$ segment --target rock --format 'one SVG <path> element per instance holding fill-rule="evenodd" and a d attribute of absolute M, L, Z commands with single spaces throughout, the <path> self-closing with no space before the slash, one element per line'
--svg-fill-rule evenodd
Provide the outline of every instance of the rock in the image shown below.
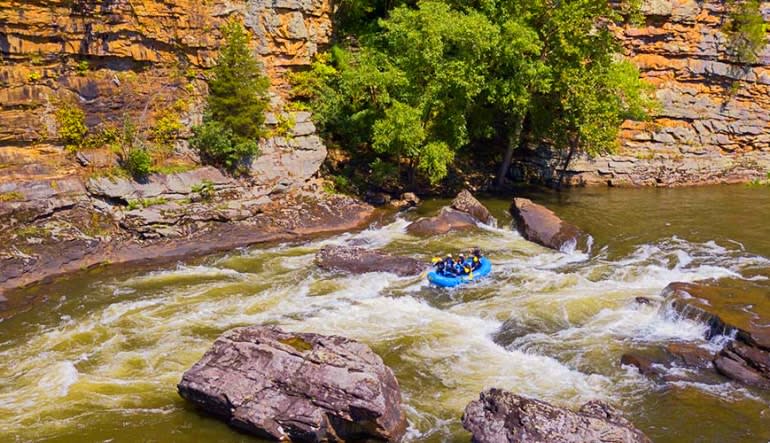
<path fill-rule="evenodd" d="M 393 198 L 390 195 L 382 192 L 367 192 L 364 197 L 364 200 L 368 203 L 374 206 L 383 206 L 389 204 Z"/>
<path fill-rule="evenodd" d="M 408 225 L 406 229 L 408 233 L 415 235 L 423 235 L 427 236 L 444 234 L 452 231 L 472 229 L 477 227 L 478 220 L 471 215 L 445 206 L 440 212 L 438 216 L 427 218 L 423 218 Z"/>
<path fill-rule="evenodd" d="M 524 198 L 515 198 L 510 208 L 510 212 L 514 219 L 516 227 L 524 238 L 549 248 L 564 251 L 573 248 L 584 251 L 590 251 L 590 236 L 575 226 L 562 220 L 551 211 L 543 206 Z"/>
<path fill-rule="evenodd" d="M 495 218 L 490 214 L 489 210 L 485 207 L 467 190 L 462 190 L 451 203 L 452 208 L 462 212 L 468 213 L 481 222 L 491 226 L 496 226 L 497 222 Z"/>
<path fill-rule="evenodd" d="M 340 270 L 357 274 L 372 272 L 388 272 L 403 276 L 418 275 L 426 269 L 427 265 L 421 261 L 410 257 L 402 257 L 385 254 L 379 252 L 357 247 L 352 248 L 344 247 L 329 247 L 321 249 L 316 256 L 316 262 L 320 268 L 331 270 Z"/>
<path fill-rule="evenodd" d="M 403 193 L 400 198 L 400 200 L 408 203 L 412 206 L 416 206 L 420 204 L 421 201 L 419 197 L 415 194 L 411 192 L 406 192 L 408 193 Z"/>
<path fill-rule="evenodd" d="M 392 372 L 368 346 L 342 337 L 303 333 L 287 333 L 276 327 L 254 326 L 230 330 L 219 337 L 203 358 L 184 374 L 177 388 L 182 397 L 233 426 L 258 437 L 282 440 L 317 442 L 326 441 L 398 441 L 405 430 L 405 417 L 402 411 L 399 385 Z"/>
<path fill-rule="evenodd" d="M 770 313 L 767 309 L 767 293 L 766 288 L 753 282 L 742 280 L 724 279 L 716 281 L 712 280 L 690 283 L 672 282 L 662 293 L 670 307 L 681 316 L 709 325 L 704 338 L 710 338 L 717 335 L 734 335 L 735 339 L 727 344 L 712 361 L 717 371 L 727 377 L 748 385 L 770 390 Z M 707 355 L 681 354 L 681 358 L 706 366 Z"/>
<path fill-rule="evenodd" d="M 635 302 L 642 305 L 649 305 L 653 302 L 652 301 L 650 298 L 644 297 L 638 296 L 640 297 L 635 297 Z"/>
<path fill-rule="evenodd" d="M 493 388 L 481 393 L 480 398 L 467 405 L 462 420 L 464 428 L 472 433 L 472 443 L 490 443 L 565 442 L 651 442 L 648 438 L 620 415 L 614 408 L 601 402 L 593 401 L 585 404 L 578 412 L 556 407 L 544 402 L 519 396 L 509 392 Z"/>
<path fill-rule="evenodd" d="M 393 207 L 400 210 L 406 210 L 418 206 L 420 202 L 420 199 L 414 193 L 408 192 L 402 194 L 399 200 L 391 200 L 389 204 Z"/>
<path fill-rule="evenodd" d="M 461 192 L 453 201 L 451 207 L 443 207 L 437 216 L 428 218 L 422 218 L 414 222 L 407 226 L 407 232 L 414 235 L 435 235 L 444 234 L 451 231 L 471 229 L 477 227 L 478 223 L 484 223 L 496 225 L 496 220 L 492 217 L 487 209 L 466 190 Z"/>
<path fill-rule="evenodd" d="M 625 366 L 632 366 L 637 368 L 641 374 L 650 377 L 661 375 L 661 371 L 654 367 L 655 362 L 649 358 L 635 353 L 627 353 L 622 355 L 620 363 Z"/>
<path fill-rule="evenodd" d="M 673 356 L 680 365 L 688 368 L 707 369 L 713 368 L 714 353 L 708 350 L 691 343 L 670 343 L 665 346 L 666 352 Z"/>

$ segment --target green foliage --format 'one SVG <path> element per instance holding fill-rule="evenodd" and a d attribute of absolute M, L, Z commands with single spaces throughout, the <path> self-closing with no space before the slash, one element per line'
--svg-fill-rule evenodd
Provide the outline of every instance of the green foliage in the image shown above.
<path fill-rule="evenodd" d="M 192 186 L 191 190 L 199 195 L 202 200 L 207 201 L 212 199 L 215 193 L 214 185 L 212 181 L 208 180 L 201 181 L 202 182 Z"/>
<path fill-rule="evenodd" d="M 233 172 L 239 172 L 243 167 L 244 160 L 258 153 L 259 149 L 256 141 L 240 138 L 234 135 L 233 131 L 216 121 L 208 119 L 203 124 L 194 128 L 194 137 L 190 140 L 191 147 L 199 152 L 203 160 L 209 163 L 221 166 Z"/>
<path fill-rule="evenodd" d="M 55 111 L 55 117 L 58 128 L 58 137 L 64 143 L 66 148 L 72 150 L 77 150 L 82 146 L 86 138 L 88 131 L 85 122 L 85 115 L 82 109 L 74 103 L 64 103 Z"/>
<path fill-rule="evenodd" d="M 20 193 L 16 191 L 10 191 L 12 192 L 8 192 L 0 193 L 0 202 L 9 202 L 22 201 L 24 200 L 24 196 Z"/>
<path fill-rule="evenodd" d="M 154 140 L 161 152 L 167 152 L 173 149 L 173 144 L 177 139 L 179 134 L 184 128 L 181 122 L 180 116 L 175 111 L 169 111 L 161 114 L 159 118 L 157 116 L 155 125 L 152 131 Z"/>
<path fill-rule="evenodd" d="M 132 147 L 127 153 L 126 157 L 123 160 L 123 167 L 135 178 L 144 178 L 152 172 L 152 158 L 149 152 L 145 148 L 139 147 Z"/>
<path fill-rule="evenodd" d="M 726 0 L 728 15 L 728 19 L 723 29 L 727 37 L 728 50 L 735 60 L 743 64 L 752 64 L 757 62 L 759 54 L 767 43 L 767 25 L 764 20 L 761 10 L 761 0 Z"/>
<path fill-rule="evenodd" d="M 619 61 L 619 45 L 608 24 L 633 17 L 638 8 L 639 0 L 626 0 L 618 12 L 607 2 L 576 0 L 568 2 L 479 0 L 468 2 L 458 0 L 388 1 L 348 0 L 341 2 L 337 17 L 345 22 L 341 32 L 357 33 L 352 49 L 335 47 L 315 60 L 309 70 L 292 76 L 294 100 L 306 100 L 311 104 L 318 127 L 338 144 L 373 160 L 371 168 L 381 170 L 380 182 L 386 184 L 405 167 L 412 185 L 418 176 L 435 185 L 446 176 L 458 153 L 470 147 L 503 141 L 510 150 L 527 137 L 550 140 L 557 147 L 596 154 L 614 150 L 620 125 L 625 118 L 644 119 L 656 107 L 649 88 L 640 80 L 638 71 L 630 64 Z"/>
<path fill-rule="evenodd" d="M 290 138 L 293 131 L 296 125 L 296 119 L 294 114 L 290 113 L 282 114 L 284 113 L 277 113 L 276 116 L 277 123 L 271 131 L 270 136 L 275 137 L 279 137 Z"/>
<path fill-rule="evenodd" d="M 81 60 L 76 66 L 76 70 L 80 76 L 83 76 L 89 71 L 90 67 L 89 62 L 86 60 Z"/>
<path fill-rule="evenodd" d="M 33 71 L 28 74 L 27 78 L 30 83 L 35 83 L 41 80 L 43 76 L 40 72 L 36 71 Z"/>
<path fill-rule="evenodd" d="M 209 83 L 208 109 L 202 125 L 194 129 L 194 135 L 191 145 L 200 152 L 202 159 L 236 172 L 246 158 L 258 154 L 257 139 L 263 135 L 264 113 L 268 106 L 267 90 L 270 82 L 262 73 L 259 65 L 248 47 L 248 35 L 243 26 L 236 22 L 230 22 L 221 29 L 226 41 L 220 53 Z"/>
<path fill-rule="evenodd" d="M 156 197 L 152 198 L 144 199 L 129 200 L 127 203 L 127 210 L 133 210 L 141 208 L 145 208 L 153 206 L 161 205 L 167 203 L 167 199 L 163 197 Z"/>

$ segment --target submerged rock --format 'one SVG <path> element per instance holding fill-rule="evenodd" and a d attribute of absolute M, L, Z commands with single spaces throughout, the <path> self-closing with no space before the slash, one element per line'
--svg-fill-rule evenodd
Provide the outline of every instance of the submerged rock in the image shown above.
<path fill-rule="evenodd" d="M 316 262 L 320 268 L 331 270 L 339 270 L 359 274 L 371 272 L 390 272 L 402 276 L 418 275 L 426 269 L 427 265 L 423 261 L 408 257 L 395 256 L 357 247 L 328 247 L 320 250 L 316 257 Z"/>
<path fill-rule="evenodd" d="M 287 333 L 276 327 L 255 326 L 234 329 L 221 335 L 203 358 L 184 374 L 178 388 L 180 395 L 208 412 L 221 418 L 233 426 L 257 436 L 270 439 L 314 442 L 327 441 L 398 441 L 405 431 L 405 417 L 402 411 L 399 385 L 392 372 L 368 346 L 346 338 L 306 333 Z"/>
<path fill-rule="evenodd" d="M 669 284 L 663 292 L 669 306 L 681 316 L 707 324 L 706 340 L 718 335 L 735 335 L 735 340 L 728 343 L 713 359 L 713 364 L 717 371 L 727 377 L 745 384 L 765 389 L 770 389 L 770 312 L 767 308 L 769 295 L 765 287 L 759 286 L 752 282 L 725 279 L 688 283 L 677 282 Z M 706 357 L 690 356 L 687 358 L 701 360 Z"/>
<path fill-rule="evenodd" d="M 574 246 L 576 250 L 590 251 L 590 236 L 575 226 L 560 219 L 555 213 L 543 206 L 524 198 L 515 198 L 510 208 L 510 212 L 514 219 L 517 229 L 525 239 L 556 250 L 564 250 Z"/>
<path fill-rule="evenodd" d="M 581 442 L 651 442 L 646 436 L 625 419 L 612 407 L 597 400 L 585 404 L 576 412 L 553 406 L 544 402 L 519 396 L 509 392 L 493 388 L 481 393 L 479 399 L 468 404 L 462 419 L 463 426 L 472 433 L 472 443 Z"/>
<path fill-rule="evenodd" d="M 451 207 L 444 207 L 437 216 L 426 218 L 422 218 L 414 222 L 407 226 L 407 232 L 414 235 L 438 235 L 447 233 L 451 231 L 466 230 L 475 228 L 481 223 L 496 225 L 496 220 L 492 217 L 487 209 L 467 191 L 462 191 L 454 200 Z"/>

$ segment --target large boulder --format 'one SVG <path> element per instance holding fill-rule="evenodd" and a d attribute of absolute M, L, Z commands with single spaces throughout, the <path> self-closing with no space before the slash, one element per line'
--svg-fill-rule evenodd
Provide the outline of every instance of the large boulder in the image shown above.
<path fill-rule="evenodd" d="M 407 232 L 414 235 L 438 235 L 447 233 L 451 231 L 455 231 L 472 229 L 477 227 L 479 223 L 483 223 L 495 226 L 496 222 L 495 218 L 491 216 L 488 210 L 466 190 L 456 196 L 450 207 L 443 207 L 437 216 L 419 219 L 407 226 Z"/>
<path fill-rule="evenodd" d="M 590 251 L 591 237 L 580 229 L 573 225 L 560 219 L 555 213 L 543 206 L 524 198 L 515 198 L 510 208 L 510 212 L 514 219 L 516 228 L 525 239 L 553 249 L 562 251 L 573 248 L 584 251 Z"/>
<path fill-rule="evenodd" d="M 416 235 L 425 236 L 445 234 L 451 231 L 458 231 L 476 228 L 479 221 L 471 215 L 445 206 L 436 217 L 422 218 L 408 225 L 406 229 L 409 234 Z"/>
<path fill-rule="evenodd" d="M 405 417 L 402 411 L 399 385 L 392 372 L 368 346 L 346 338 L 308 333 L 287 333 L 276 327 L 255 326 L 233 329 L 220 336 L 203 358 L 184 374 L 178 388 L 180 395 L 206 411 L 221 418 L 233 426 L 260 437 L 281 440 L 316 442 L 325 441 L 398 441 L 405 431 Z"/>
<path fill-rule="evenodd" d="M 467 190 L 462 190 L 456 197 L 451 204 L 452 208 L 465 213 L 469 214 L 481 222 L 491 226 L 497 226 L 497 221 L 491 214 L 488 209 L 484 206 Z"/>
<path fill-rule="evenodd" d="M 708 326 L 704 338 L 708 339 L 718 335 L 731 335 L 736 338 L 730 342 L 713 358 L 713 364 L 717 371 L 727 377 L 748 385 L 770 390 L 770 309 L 770 296 L 765 286 L 744 280 L 725 279 L 717 281 L 712 280 L 690 283 L 675 282 L 664 288 L 663 295 L 671 308 L 683 317 L 704 323 Z"/>
<path fill-rule="evenodd" d="M 426 269 L 427 265 L 422 261 L 408 257 L 395 256 L 357 247 L 327 247 L 320 250 L 316 257 L 316 262 L 320 268 L 331 270 L 339 270 L 357 274 L 372 272 L 388 272 L 403 276 L 418 275 Z"/>
<path fill-rule="evenodd" d="M 646 436 L 610 406 L 597 400 L 585 404 L 576 412 L 556 407 L 544 402 L 519 396 L 509 392 L 493 388 L 481 393 L 479 400 L 472 401 L 466 408 L 462 420 L 464 428 L 472 433 L 472 443 L 489 443 L 566 442 L 651 442 Z"/>

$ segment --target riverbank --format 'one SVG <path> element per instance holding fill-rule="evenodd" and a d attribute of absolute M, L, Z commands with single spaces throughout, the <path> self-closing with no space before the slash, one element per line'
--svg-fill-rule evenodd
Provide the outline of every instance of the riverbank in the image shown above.
<path fill-rule="evenodd" d="M 8 239 L 0 249 L 0 318 L 18 309 L 24 302 L 8 295 L 12 290 L 53 279 L 68 274 L 99 266 L 126 266 L 157 265 L 262 243 L 305 240 L 321 234 L 353 231 L 369 225 L 378 213 L 375 208 L 352 197 L 324 192 L 315 181 L 300 188 L 249 204 L 234 198 L 223 203 L 212 201 L 173 203 L 164 203 L 146 208 L 98 210 L 81 203 L 59 211 L 49 217 L 33 219 L 19 227 L 2 223 Z M 164 228 L 165 235 L 144 235 L 149 227 Z M 132 224 L 130 220 L 139 218 L 143 212 L 143 219 L 154 223 Z M 239 203 L 235 210 L 232 203 Z"/>

